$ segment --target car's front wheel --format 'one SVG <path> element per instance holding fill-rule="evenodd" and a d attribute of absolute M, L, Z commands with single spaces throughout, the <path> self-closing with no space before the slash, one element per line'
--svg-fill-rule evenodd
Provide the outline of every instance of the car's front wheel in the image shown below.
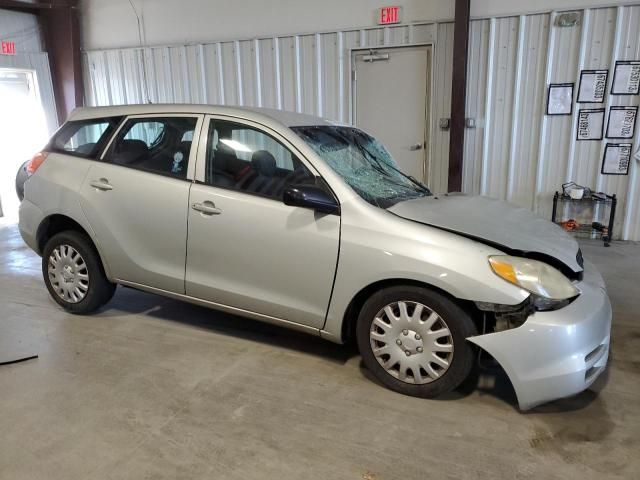
<path fill-rule="evenodd" d="M 88 237 L 80 232 L 72 231 L 66 231 L 54 235 L 46 244 L 43 251 L 42 266 L 44 280 L 48 290 L 53 299 L 66 310 L 75 314 L 83 314 L 90 313 L 101 307 L 111 299 L 115 293 L 116 285 L 110 282 L 107 278 L 97 251 Z"/>
<path fill-rule="evenodd" d="M 473 368 L 475 357 L 473 347 L 465 339 L 478 333 L 470 316 L 454 302 L 442 294 L 428 289 L 411 286 L 396 286 L 379 291 L 370 297 L 361 310 L 358 320 L 356 332 L 359 349 L 365 365 L 379 381 L 392 390 L 412 396 L 431 398 L 453 390 L 465 380 Z"/>

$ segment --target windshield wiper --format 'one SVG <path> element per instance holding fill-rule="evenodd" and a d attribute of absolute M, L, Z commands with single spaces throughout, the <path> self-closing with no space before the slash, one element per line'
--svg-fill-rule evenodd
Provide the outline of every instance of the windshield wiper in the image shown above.
<path fill-rule="evenodd" d="M 377 171 L 384 175 L 389 182 L 395 185 L 400 187 L 407 188 L 407 185 L 400 183 L 390 175 L 388 171 L 386 171 L 381 162 L 370 152 L 362 145 L 357 141 L 353 142 L 361 152 L 365 158 L 369 157 L 370 161 L 370 165 Z M 420 189 L 430 193 L 426 187 L 424 187 L 416 180 L 409 177 L 401 171 L 390 165 L 389 166 L 385 161 L 385 165 L 400 173 L 403 176 L 409 179 L 413 183 L 420 187 Z"/>
<path fill-rule="evenodd" d="M 428 195 L 432 195 L 432 193 L 428 187 L 427 187 L 422 183 L 413 177 L 414 176 L 407 175 L 399 170 L 397 171 L 406 177 L 406 178 L 412 182 L 422 190 Z"/>
<path fill-rule="evenodd" d="M 428 195 L 432 195 L 431 194 L 430 190 L 424 185 L 412 176 L 406 174 L 396 167 L 392 165 L 385 162 L 385 166 L 389 167 L 396 172 L 400 174 L 411 182 Z M 365 146 L 361 145 L 359 141 L 356 140 L 356 144 L 362 152 L 376 162 L 380 168 L 383 168 L 379 161 Z"/>

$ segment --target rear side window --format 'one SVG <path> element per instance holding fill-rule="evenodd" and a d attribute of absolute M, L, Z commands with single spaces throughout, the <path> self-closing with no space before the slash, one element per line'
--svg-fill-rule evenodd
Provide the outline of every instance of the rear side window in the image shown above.
<path fill-rule="evenodd" d="M 115 129 L 122 117 L 111 117 L 81 121 L 73 121 L 67 122 L 55 136 L 50 144 L 48 149 L 55 152 L 68 154 L 81 157 L 90 158 L 96 158 L 97 155 Z"/>
<path fill-rule="evenodd" d="M 185 180 L 192 143 L 193 133 L 198 121 L 198 117 L 155 117 L 153 118 L 136 118 L 128 120 L 117 135 L 104 160 L 117 165 Z"/>
<path fill-rule="evenodd" d="M 163 123 L 154 121 L 142 121 L 133 123 L 132 127 L 129 129 L 124 137 L 124 140 L 139 140 L 144 142 L 148 148 L 151 148 L 159 143 L 165 130 L 165 127 Z"/>

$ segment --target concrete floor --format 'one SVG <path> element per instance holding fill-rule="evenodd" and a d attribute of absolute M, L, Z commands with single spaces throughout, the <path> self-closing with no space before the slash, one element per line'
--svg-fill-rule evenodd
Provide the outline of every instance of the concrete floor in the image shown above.
<path fill-rule="evenodd" d="M 357 355 L 351 350 L 315 338 L 120 287 L 113 301 L 99 315 L 84 317 L 67 315 L 49 299 L 41 278 L 39 259 L 23 244 L 15 227 L 0 227 L 0 346 L 39 353 L 38 360 L 0 367 L 0 479 L 9 479 L 254 479 L 359 479 L 374 480 L 442 478 L 524 478 L 541 479 L 638 478 L 640 435 L 640 244 L 615 244 L 609 250 L 594 242 L 584 245 L 585 256 L 598 264 L 607 279 L 615 313 L 611 365 L 601 393 L 588 392 L 522 414 L 515 409 L 513 392 L 500 369 L 482 370 L 479 388 L 441 400 L 420 400 L 387 391 L 370 380 Z"/>

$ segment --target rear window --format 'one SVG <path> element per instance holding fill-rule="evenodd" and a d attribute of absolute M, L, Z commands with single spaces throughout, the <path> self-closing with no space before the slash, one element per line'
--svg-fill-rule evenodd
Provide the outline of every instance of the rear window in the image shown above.
<path fill-rule="evenodd" d="M 70 121 L 66 123 L 54 137 L 49 145 L 48 149 L 55 152 L 64 153 L 86 158 L 95 158 L 120 121 L 122 117 L 111 117 L 81 121 Z"/>

